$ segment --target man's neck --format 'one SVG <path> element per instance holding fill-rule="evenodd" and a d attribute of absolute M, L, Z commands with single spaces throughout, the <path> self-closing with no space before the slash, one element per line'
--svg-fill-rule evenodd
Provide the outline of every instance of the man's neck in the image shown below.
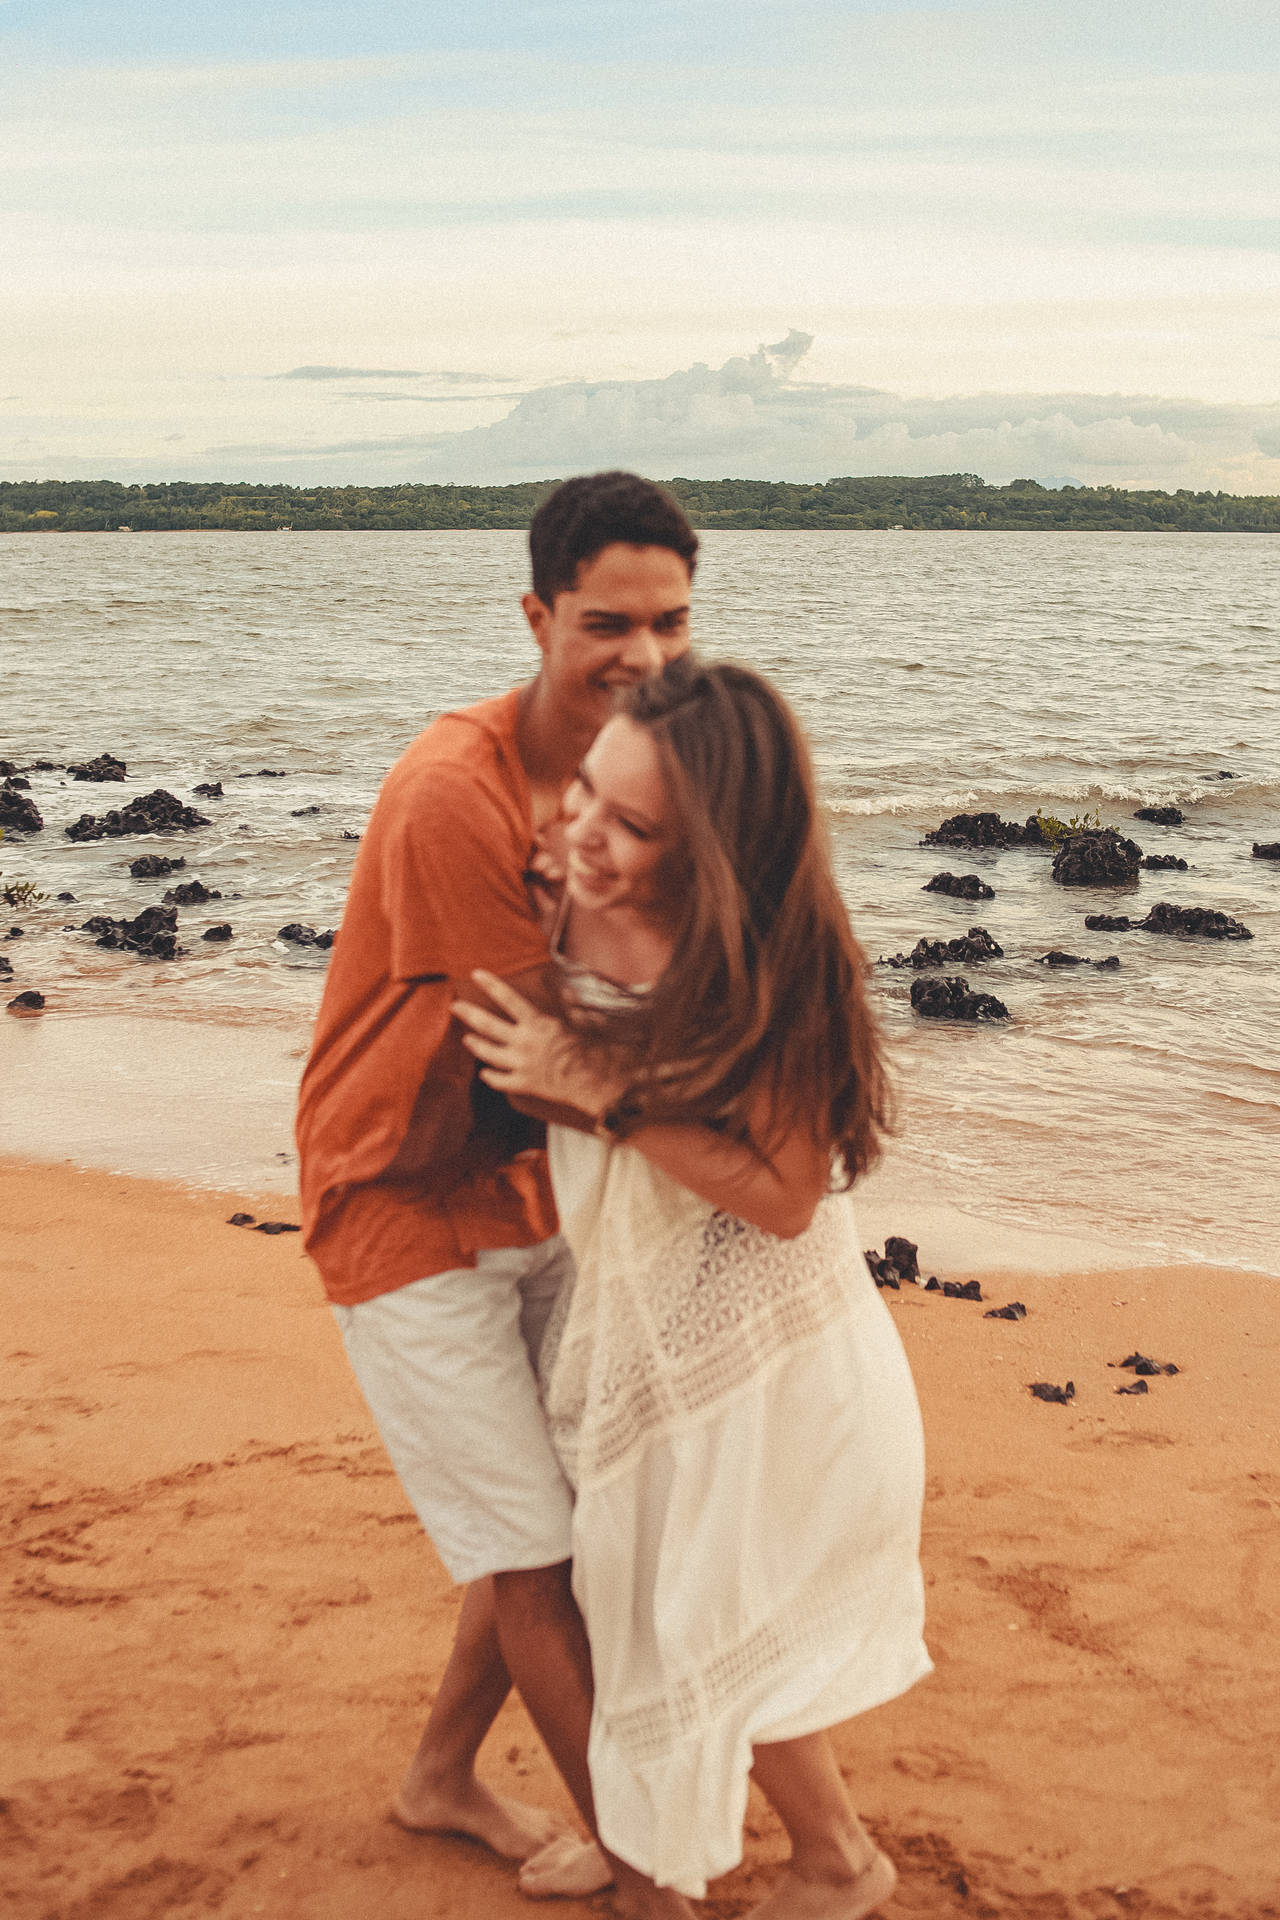
<path fill-rule="evenodd" d="M 553 794 L 559 799 L 595 737 L 591 730 L 566 729 L 563 716 L 552 709 L 543 680 L 540 676 L 520 691 L 516 730 L 517 749 L 536 800 Z"/>

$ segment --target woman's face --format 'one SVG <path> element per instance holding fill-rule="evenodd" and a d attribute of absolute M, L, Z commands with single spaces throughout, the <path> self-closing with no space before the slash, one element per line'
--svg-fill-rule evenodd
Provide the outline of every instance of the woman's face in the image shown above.
<path fill-rule="evenodd" d="M 614 716 L 597 735 L 565 797 L 568 896 L 576 905 L 597 910 L 626 908 L 649 920 L 664 919 L 670 910 L 671 855 L 679 840 L 651 733 L 625 716 Z"/>

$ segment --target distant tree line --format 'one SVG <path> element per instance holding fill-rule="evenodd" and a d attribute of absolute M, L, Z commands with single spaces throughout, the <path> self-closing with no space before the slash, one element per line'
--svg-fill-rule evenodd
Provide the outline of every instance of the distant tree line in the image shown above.
<path fill-rule="evenodd" d="M 1047 488 L 1028 478 L 993 487 L 974 474 L 923 476 L 844 477 L 813 484 L 742 480 L 696 481 L 678 477 L 665 483 L 699 527 L 741 529 L 908 529 L 1280 532 L 1280 497 L 1075 486 Z M 170 482 L 138 484 L 75 480 L 0 483 L 0 532 L 215 530 L 320 530 L 523 529 L 554 480 L 500 486 L 430 485 L 299 487 L 245 483 Z"/>

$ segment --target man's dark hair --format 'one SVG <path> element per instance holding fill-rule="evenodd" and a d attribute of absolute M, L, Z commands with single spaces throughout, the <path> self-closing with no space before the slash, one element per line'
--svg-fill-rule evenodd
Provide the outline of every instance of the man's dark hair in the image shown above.
<path fill-rule="evenodd" d="M 693 576 L 699 541 L 680 505 L 657 484 L 623 470 L 571 478 L 557 487 L 536 510 L 529 532 L 533 592 L 550 609 L 558 592 L 574 590 L 581 565 L 611 544 L 666 547 L 680 556 Z"/>

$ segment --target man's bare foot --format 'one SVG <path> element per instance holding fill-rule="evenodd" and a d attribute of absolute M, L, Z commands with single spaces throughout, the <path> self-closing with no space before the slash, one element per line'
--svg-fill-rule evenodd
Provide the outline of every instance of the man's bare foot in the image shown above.
<path fill-rule="evenodd" d="M 577 1835 L 564 1833 L 525 1862 L 517 1876 L 520 1892 L 533 1899 L 560 1897 L 587 1897 L 611 1885 L 613 1881 L 612 1868 L 597 1843 L 580 1839 Z"/>
<path fill-rule="evenodd" d="M 788 1870 L 772 1894 L 750 1912 L 749 1920 L 865 1920 L 893 1895 L 897 1882 L 896 1870 L 887 1855 L 877 1850 L 870 1862 L 860 1873 L 842 1881 L 802 1879 L 794 1870 Z"/>
<path fill-rule="evenodd" d="M 557 1815 L 494 1792 L 473 1778 L 465 1788 L 427 1790 L 417 1785 L 410 1791 L 406 1782 L 391 1804 L 390 1817 L 411 1832 L 463 1835 L 479 1841 L 504 1858 L 525 1862 L 567 1831 L 567 1823 Z"/>

